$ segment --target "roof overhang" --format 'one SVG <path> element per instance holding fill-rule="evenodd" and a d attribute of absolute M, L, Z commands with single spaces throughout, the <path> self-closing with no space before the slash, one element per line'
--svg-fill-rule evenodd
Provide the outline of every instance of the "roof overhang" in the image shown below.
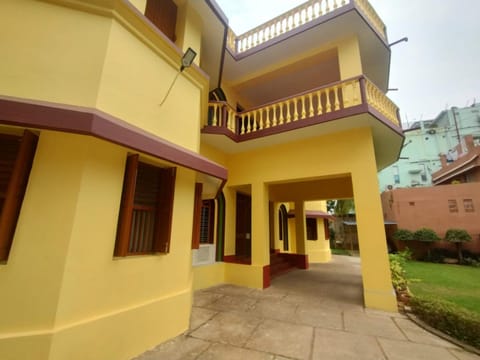
<path fill-rule="evenodd" d="M 220 191 L 227 179 L 227 169 L 198 154 L 145 131 L 122 120 L 96 109 L 48 102 L 44 102 L 18 98 L 0 96 L 0 125 L 42 129 L 92 136 L 142 153 L 167 162 L 193 170 L 200 174 L 200 178 L 209 184 L 208 188 L 211 195 Z"/>

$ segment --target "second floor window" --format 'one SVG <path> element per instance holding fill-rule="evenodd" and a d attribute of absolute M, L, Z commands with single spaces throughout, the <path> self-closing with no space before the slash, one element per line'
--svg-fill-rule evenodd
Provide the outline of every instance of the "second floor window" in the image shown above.
<path fill-rule="evenodd" d="M 161 31 L 174 43 L 176 39 L 175 31 L 176 25 L 177 11 L 177 7 L 173 0 L 147 0 L 145 11 L 145 16 Z"/>

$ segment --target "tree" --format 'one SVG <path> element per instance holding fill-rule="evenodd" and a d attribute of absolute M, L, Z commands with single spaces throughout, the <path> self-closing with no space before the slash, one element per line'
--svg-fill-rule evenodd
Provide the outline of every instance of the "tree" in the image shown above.
<path fill-rule="evenodd" d="M 434 230 L 427 228 L 422 228 L 414 232 L 413 236 L 415 240 L 421 241 L 426 243 L 427 245 L 427 258 L 430 259 L 431 257 L 430 251 L 431 245 L 433 242 L 438 241 L 441 239 L 440 238 L 436 233 Z"/>
<path fill-rule="evenodd" d="M 342 199 L 338 200 L 334 200 L 333 211 L 336 218 L 335 222 L 337 231 L 337 237 L 343 244 L 345 241 L 345 228 L 343 222 L 345 219 L 345 217 L 354 212 L 354 203 L 353 199 Z M 351 238 L 350 247 L 353 251 L 353 243 Z"/>
<path fill-rule="evenodd" d="M 401 241 L 409 241 L 414 240 L 414 234 L 412 231 L 405 229 L 397 229 L 392 236 L 394 240 Z"/>
<path fill-rule="evenodd" d="M 348 215 L 355 210 L 354 201 L 353 199 L 345 199 L 341 200 L 336 200 L 336 202 L 334 208 L 334 212 L 335 216 L 340 216 L 340 217 Z"/>
<path fill-rule="evenodd" d="M 468 242 L 472 239 L 470 235 L 466 230 L 462 229 L 458 229 L 452 228 L 453 229 L 448 229 L 445 235 L 445 240 L 454 243 L 457 249 L 457 253 L 458 259 L 460 263 L 463 262 L 462 247 L 463 242 Z"/>

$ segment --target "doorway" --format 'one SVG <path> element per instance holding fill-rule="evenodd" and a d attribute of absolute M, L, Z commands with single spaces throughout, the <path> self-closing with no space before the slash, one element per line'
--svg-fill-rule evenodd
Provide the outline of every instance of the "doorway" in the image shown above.
<path fill-rule="evenodd" d="M 251 196 L 249 195 L 237 192 L 236 199 L 236 232 L 235 253 L 236 257 L 245 258 L 251 259 Z"/>

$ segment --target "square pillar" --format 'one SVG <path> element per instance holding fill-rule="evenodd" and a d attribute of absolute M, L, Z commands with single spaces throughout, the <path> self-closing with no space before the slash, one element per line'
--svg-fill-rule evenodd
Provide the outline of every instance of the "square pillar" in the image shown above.
<path fill-rule="evenodd" d="M 364 166 L 362 171 L 352 176 L 353 189 L 354 195 L 361 264 L 365 306 L 371 308 L 396 312 L 397 308 L 396 296 L 392 286 L 383 216 L 376 173 L 376 168 L 368 169 L 368 166 Z"/>
<path fill-rule="evenodd" d="M 305 203 L 302 201 L 295 201 L 295 210 L 294 208 L 295 216 L 295 229 L 296 251 L 297 254 L 307 254 L 306 249 L 306 224 Z"/>
<path fill-rule="evenodd" d="M 268 265 L 270 261 L 269 242 L 269 207 L 267 186 L 263 183 L 254 183 L 252 186 L 252 265 L 261 266 Z"/>

